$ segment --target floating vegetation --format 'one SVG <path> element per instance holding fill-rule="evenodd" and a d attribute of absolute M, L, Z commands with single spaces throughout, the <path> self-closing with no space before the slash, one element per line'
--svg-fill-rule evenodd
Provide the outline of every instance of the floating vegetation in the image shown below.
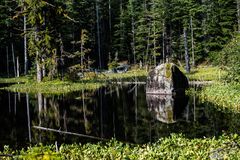
<path fill-rule="evenodd" d="M 30 147 L 25 150 L 15 151 L 10 149 L 9 147 L 5 146 L 3 151 L 0 153 L 3 159 L 11 159 L 15 158 L 20 159 L 69 159 L 73 160 L 84 159 L 195 159 L 240 159 L 240 137 L 236 134 L 228 136 L 224 135 L 218 138 L 190 139 L 185 138 L 182 134 L 173 134 L 167 138 L 162 138 L 157 142 L 151 144 L 139 145 L 131 144 L 127 144 L 113 140 L 106 142 L 100 142 L 96 144 L 78 144 L 64 145 L 64 144 L 59 147 L 56 145 L 45 146 L 41 145 Z"/>

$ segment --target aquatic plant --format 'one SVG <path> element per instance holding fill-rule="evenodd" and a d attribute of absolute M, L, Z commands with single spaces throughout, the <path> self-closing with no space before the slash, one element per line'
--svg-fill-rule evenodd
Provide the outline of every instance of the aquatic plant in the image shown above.
<path fill-rule="evenodd" d="M 0 153 L 3 159 L 11 159 L 15 158 L 20 159 L 69 159 L 73 160 L 82 159 L 195 159 L 240 159 L 240 136 L 236 134 L 232 135 L 223 135 L 218 138 L 188 139 L 180 134 L 173 134 L 167 138 L 161 138 L 156 143 L 140 145 L 123 143 L 115 140 L 111 140 L 108 142 L 100 142 L 96 144 L 69 144 L 71 145 L 64 144 L 59 147 L 56 145 L 51 145 L 47 146 L 39 145 L 25 149 L 14 151 L 5 146 L 4 150 Z"/>

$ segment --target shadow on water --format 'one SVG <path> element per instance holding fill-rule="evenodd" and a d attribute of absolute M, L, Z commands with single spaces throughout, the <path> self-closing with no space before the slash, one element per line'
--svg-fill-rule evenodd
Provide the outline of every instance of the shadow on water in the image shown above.
<path fill-rule="evenodd" d="M 64 143 L 82 143 L 99 141 L 99 139 L 110 139 L 115 138 L 120 141 L 141 144 L 155 141 L 162 137 L 168 136 L 172 133 L 182 133 L 189 138 L 195 138 L 219 136 L 224 132 L 229 133 L 240 133 L 239 129 L 240 125 L 240 115 L 232 112 L 224 112 L 218 111 L 214 105 L 208 102 L 199 102 L 197 95 L 184 96 L 186 95 L 174 96 L 145 95 L 145 85 L 129 85 L 125 86 L 108 86 L 95 91 L 84 91 L 76 92 L 63 95 L 44 95 L 40 93 L 35 95 L 12 93 L 5 91 L 0 91 L 0 122 L 1 126 L 0 135 L 0 146 L 9 145 L 14 148 L 20 148 L 31 144 L 44 143 L 42 144 Z"/>

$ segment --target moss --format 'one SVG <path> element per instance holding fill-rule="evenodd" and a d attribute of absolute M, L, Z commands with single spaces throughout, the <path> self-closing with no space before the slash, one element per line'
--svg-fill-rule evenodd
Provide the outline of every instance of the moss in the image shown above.
<path fill-rule="evenodd" d="M 165 66 L 165 72 L 166 70 L 165 74 L 166 78 L 171 79 L 172 77 L 172 71 L 171 67 L 172 69 L 172 64 L 170 63 L 166 63 Z"/>

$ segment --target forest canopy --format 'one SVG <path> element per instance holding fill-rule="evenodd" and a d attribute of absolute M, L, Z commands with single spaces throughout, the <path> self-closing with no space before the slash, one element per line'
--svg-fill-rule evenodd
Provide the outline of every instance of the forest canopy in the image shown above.
<path fill-rule="evenodd" d="M 0 67 L 1 75 L 15 76 L 35 72 L 39 73 L 37 77 L 39 81 L 45 76 L 53 78 L 73 70 L 80 70 L 93 68 L 100 69 L 117 66 L 119 62 L 124 62 L 129 64 L 156 65 L 167 60 L 176 61 L 180 61 L 184 60 L 186 51 L 190 56 L 190 64 L 194 66 L 202 62 L 207 61 L 219 60 L 219 56 L 223 55 L 229 57 L 228 54 L 224 54 L 222 50 L 236 35 L 240 28 L 239 0 L 63 0 L 19 0 L 15 1 L 9 0 L 0 0 L 0 32 L 1 36 L 0 40 L 1 60 Z M 225 58 L 223 63 L 228 63 L 229 59 Z M 232 54 L 239 55 L 238 51 Z M 18 73 L 18 66 L 21 73 Z"/>

